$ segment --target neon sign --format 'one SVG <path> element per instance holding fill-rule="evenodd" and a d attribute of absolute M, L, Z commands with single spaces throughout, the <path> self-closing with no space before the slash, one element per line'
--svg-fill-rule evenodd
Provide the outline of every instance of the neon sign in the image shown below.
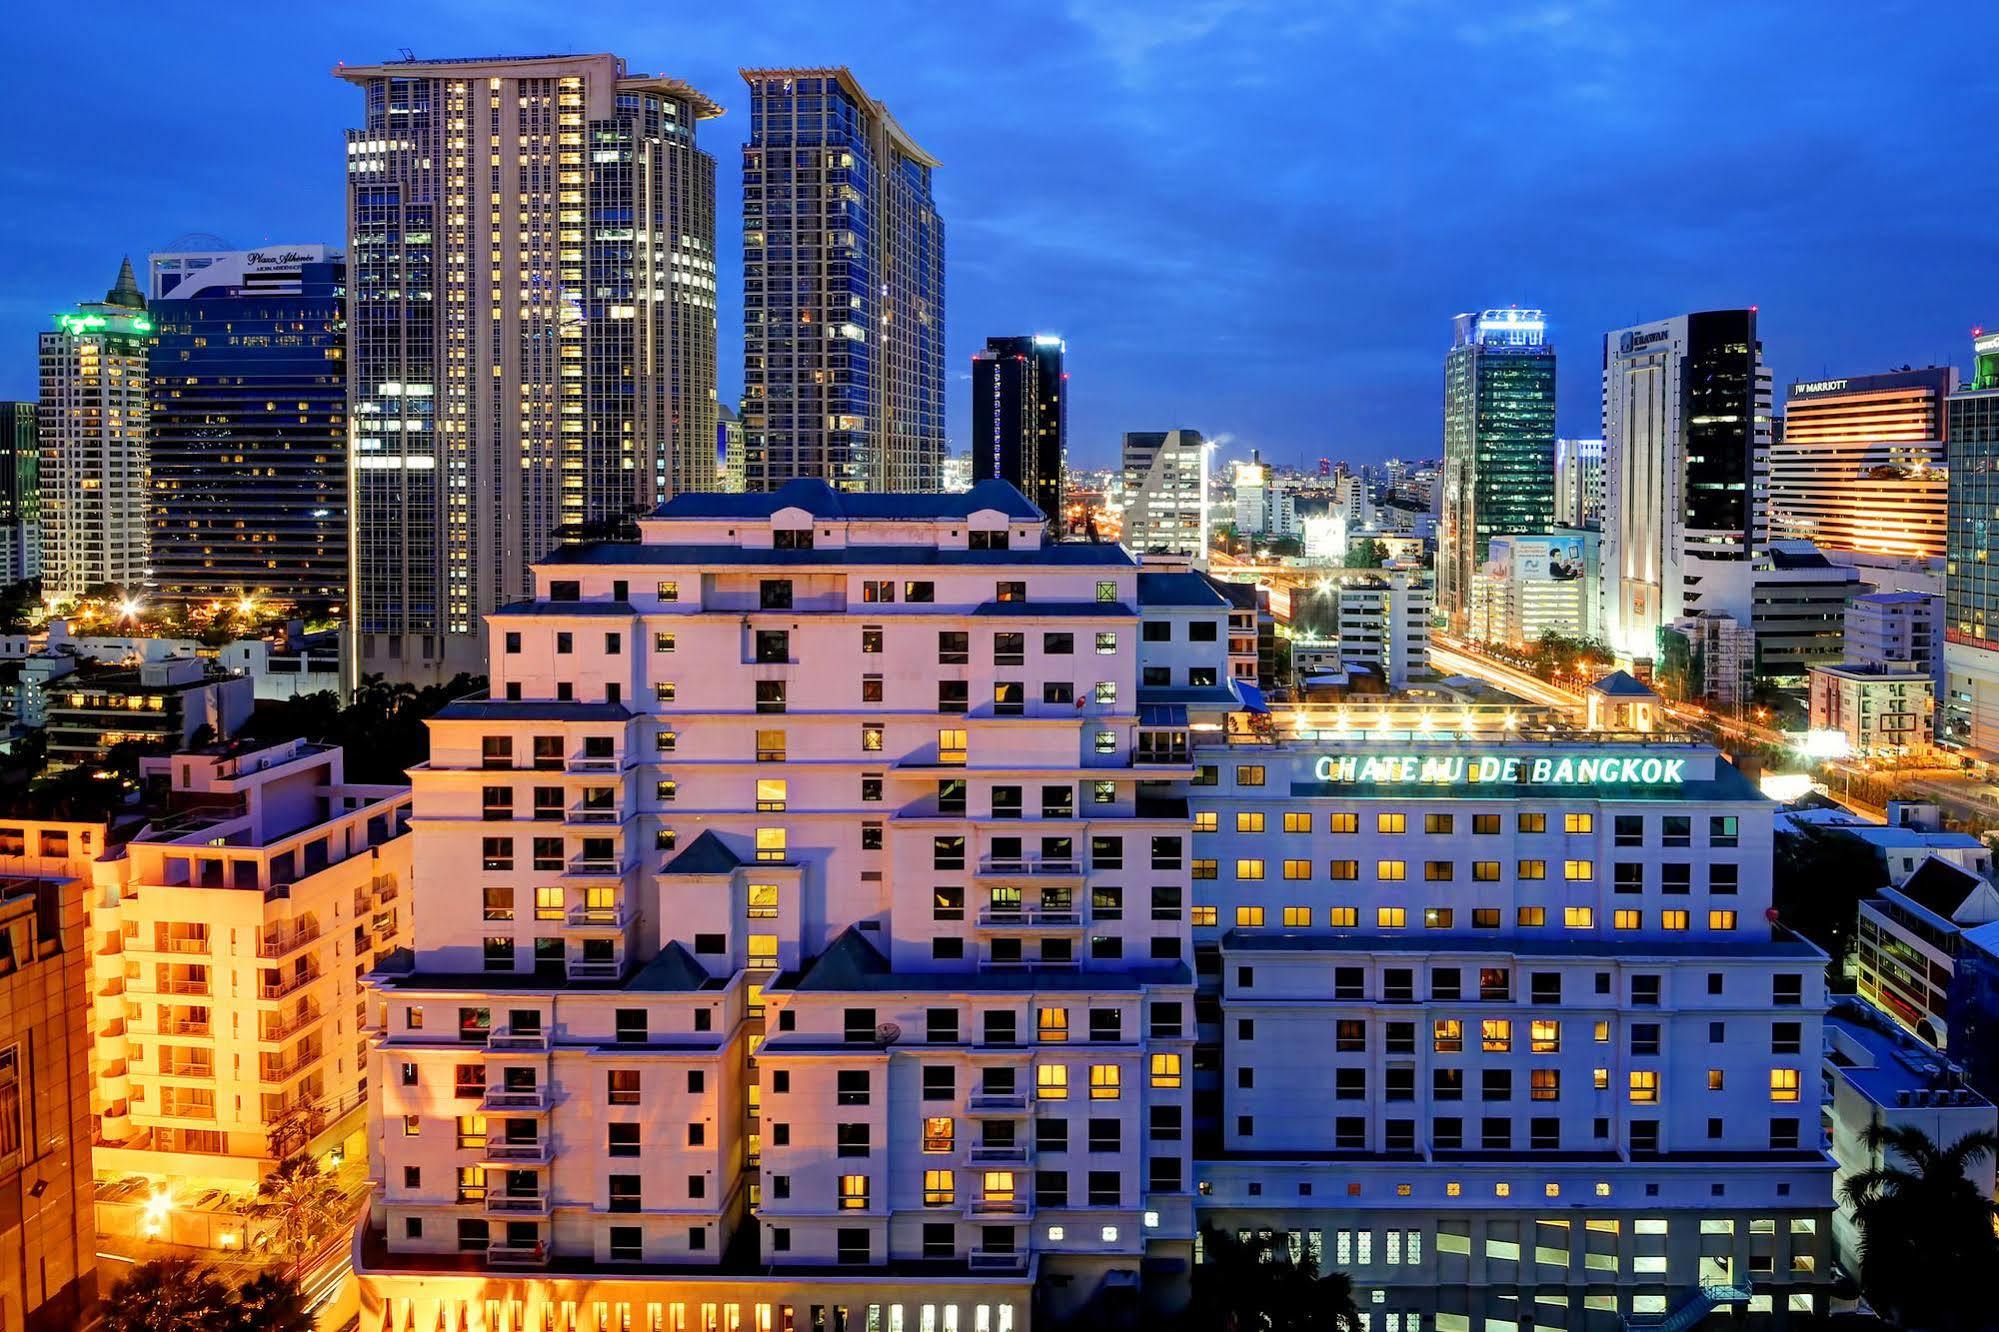
<path fill-rule="evenodd" d="M 1486 754 L 1408 755 L 1322 755 L 1315 761 L 1314 776 L 1323 783 L 1429 784 L 1440 785 L 1503 785 L 1524 783 L 1543 786 L 1676 785 L 1685 781 L 1686 759 L 1653 757 L 1531 757 Z"/>

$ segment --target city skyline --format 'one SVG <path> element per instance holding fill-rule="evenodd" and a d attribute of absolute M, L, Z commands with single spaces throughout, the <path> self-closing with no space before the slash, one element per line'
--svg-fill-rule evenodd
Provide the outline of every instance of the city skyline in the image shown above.
<path fill-rule="evenodd" d="M 1775 382 L 1963 360 L 1964 330 L 1994 317 L 1977 295 L 1993 274 L 1970 226 L 1986 184 L 1948 169 L 1951 89 L 1977 85 L 1972 35 L 1850 61 L 1863 33 L 1793 32 L 1780 16 L 1701 17 L 1670 33 L 1645 26 L 1663 19 L 1586 6 L 1541 9 L 1496 22 L 1416 9 L 1321 20 L 1242 3 L 1155 25 L 1135 9 L 1094 7 L 995 37 L 975 91 L 957 73 L 967 28 L 871 15 L 834 33 L 808 11 L 778 11 L 750 27 L 503 14 L 468 30 L 450 9 L 420 20 L 363 7 L 299 43 L 241 31 L 233 47 L 252 74 L 210 91 L 194 85 L 151 107 L 141 130 L 94 146 L 96 170 L 79 174 L 57 155 L 48 109 L 92 67 L 158 49 L 151 25 L 107 22 L 83 40 L 50 20 L 48 55 L 10 92 L 5 179 L 30 204 L 0 224 L 11 252 L 42 257 L 0 300 L 0 396 L 32 397 L 28 338 L 129 252 L 135 263 L 195 231 L 235 243 L 342 239 L 339 131 L 352 120 L 351 92 L 325 76 L 333 62 L 490 52 L 613 51 L 716 95 L 728 113 L 705 130 L 721 200 L 738 192 L 749 105 L 738 67 L 816 61 L 845 64 L 939 160 L 937 206 L 954 228 L 945 404 L 952 448 L 967 448 L 969 355 L 990 335 L 1026 329 L 1064 335 L 1075 375 L 1073 464 L 1111 467 L 1123 430 L 1190 425 L 1235 457 L 1257 446 L 1269 463 L 1436 455 L 1438 370 L 1450 316 L 1468 307 L 1531 305 L 1555 311 L 1552 340 L 1573 365 L 1590 359 L 1604 331 L 1695 309 L 1758 305 Z M 733 405 L 741 383 L 741 218 L 723 207 L 718 227 L 720 401 Z M 1562 125 L 1500 140 L 1457 109 L 1524 88 Z M 1286 107 L 1305 72 L 1336 76 L 1331 138 L 1305 141 Z M 1227 88 L 1229 115 L 1203 120 L 1164 113 L 1160 91 L 1196 75 Z M 1599 434 L 1588 376 L 1564 377 L 1557 428 L 1564 437 Z M 1771 190 L 1762 172 L 1801 147 L 1842 163 L 1840 172 Z M 1050 83 L 1089 90 L 1005 137 L 988 132 L 997 115 L 1033 103 Z M 1498 210 L 1532 214 L 1536 225 L 1499 234 L 1480 221 Z M 1425 71 L 1425 85 L 1459 90 L 1447 101 L 1374 66 Z M 1774 72 L 1755 59 L 1774 40 L 1799 56 Z M 1339 128 L 1372 124 L 1383 106 L 1398 112 L 1386 134 Z M 1407 48 L 1407 62 L 1370 62 L 1370 48 Z M 1725 100 L 1712 122 L 1696 85 Z M 1733 138 L 1708 125 L 1755 125 Z M 1660 180 L 1701 184 L 1661 193 Z"/>

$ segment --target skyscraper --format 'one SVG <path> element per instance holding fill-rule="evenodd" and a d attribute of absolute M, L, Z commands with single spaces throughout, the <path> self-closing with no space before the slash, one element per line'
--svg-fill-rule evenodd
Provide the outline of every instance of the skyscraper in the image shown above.
<path fill-rule="evenodd" d="M 36 402 L 0 402 L 0 582 L 9 583 L 41 577 L 41 557 L 38 413 Z"/>
<path fill-rule="evenodd" d="M 148 580 L 147 476 L 148 466 L 148 347 L 154 330 L 128 259 L 105 298 L 56 316 L 56 329 L 41 334 L 39 428 L 43 539 L 43 595 L 50 600 L 72 600 L 107 584 L 137 595 Z"/>
<path fill-rule="evenodd" d="M 1969 382 L 1947 400 L 1948 469 L 1947 538 L 1944 590 L 1946 691 L 1940 709 L 1938 741 L 1981 757 L 1999 757 L 1999 561 L 1992 558 L 1999 536 L 1999 448 L 1999 332 L 1976 335 L 1974 372 Z"/>
<path fill-rule="evenodd" d="M 1793 382 L 1788 389 L 1784 430 L 1771 446 L 1770 493 L 1772 536 L 1808 539 L 1827 549 L 1927 558 L 1943 555 L 1947 482 L 1945 472 L 1946 400 L 1958 382 L 1955 367 L 1933 367 L 1846 378 Z"/>
<path fill-rule="evenodd" d="M 1066 442 L 1066 375 L 1063 368 L 1066 347 L 1058 336 L 988 337 L 986 348 L 974 356 L 972 379 L 973 399 L 971 448 L 975 480 L 1005 479 L 1027 496 L 1061 531 L 1063 496 L 1063 453 Z"/>
<path fill-rule="evenodd" d="M 185 602 L 263 596 L 312 607 L 343 603 L 348 573 L 344 258 L 324 244 L 228 252 L 154 254 L 150 264 L 150 310 L 158 331 L 150 356 L 151 545 L 155 585 L 162 598 Z"/>
<path fill-rule="evenodd" d="M 1129 432 L 1123 436 L 1123 516 L 1122 539 L 1125 546 L 1138 553 L 1175 553 L 1200 562 L 1208 558 L 1211 508 L 1208 468 L 1209 445 L 1197 430 L 1181 429 L 1163 432 Z"/>
<path fill-rule="evenodd" d="M 1545 533 L 1554 522 L 1556 356 L 1546 337 L 1546 320 L 1539 310 L 1501 309 L 1456 316 L 1453 345 L 1446 360 L 1444 429 L 1445 485 L 1436 564 L 1439 602 L 1454 630 L 1464 628 L 1470 588 L 1494 535 Z"/>
<path fill-rule="evenodd" d="M 937 164 L 845 68 L 742 70 L 751 95 L 751 135 L 743 150 L 746 488 L 763 492 L 795 477 L 817 477 L 842 490 L 938 490 L 946 440 L 944 393 L 944 228 L 932 198 L 932 173 Z"/>
<path fill-rule="evenodd" d="M 1596 529 L 1601 527 L 1604 492 L 1604 441 L 1600 439 L 1558 439 L 1556 443 L 1554 523 L 1565 526 Z"/>
<path fill-rule="evenodd" d="M 1721 611 L 1749 624 L 1748 577 L 1726 577 L 1729 605 L 1703 596 L 1702 581 L 1715 564 L 1745 563 L 1765 545 L 1771 382 L 1756 331 L 1756 309 L 1700 312 L 1608 333 L 1604 342 L 1603 409 L 1606 473 L 1603 549 L 1604 626 L 1611 648 L 1624 658 L 1647 661 L 1656 657 L 1658 629 L 1683 615 Z"/>
<path fill-rule="evenodd" d="M 604 53 L 537 57 L 396 62 L 334 71 L 365 93 L 364 127 L 347 133 L 353 600 L 360 669 L 412 680 L 483 669 L 481 616 L 529 591 L 529 566 L 559 534 L 617 526 L 676 490 L 714 488 L 716 430 L 714 160 L 696 146 L 697 122 L 721 114 L 715 102 L 677 79 L 628 73 L 622 59 Z"/>

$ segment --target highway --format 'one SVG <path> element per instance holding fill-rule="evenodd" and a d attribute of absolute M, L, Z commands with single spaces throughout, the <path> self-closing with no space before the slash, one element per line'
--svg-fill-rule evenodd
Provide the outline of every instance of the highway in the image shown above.
<path fill-rule="evenodd" d="M 1577 714 L 1583 709 L 1583 701 L 1578 695 L 1525 671 L 1468 649 L 1459 642 L 1432 634 L 1429 655 L 1433 669 L 1444 675 L 1466 675 L 1483 680 L 1528 702 Z"/>

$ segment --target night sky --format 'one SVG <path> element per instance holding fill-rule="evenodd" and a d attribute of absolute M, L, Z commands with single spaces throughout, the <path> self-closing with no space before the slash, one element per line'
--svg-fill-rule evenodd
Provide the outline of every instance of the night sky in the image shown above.
<path fill-rule="evenodd" d="M 1561 354 L 1560 432 L 1597 435 L 1600 334 L 1609 328 L 1696 309 L 1757 303 L 1776 382 L 1969 359 L 1968 329 L 1999 318 L 1999 172 L 1992 131 L 1999 7 L 1988 4 L 1269 3 L 1078 0 L 1037 3 L 380 4 L 112 3 L 18 5 L 6 23 L 13 59 L 0 93 L 0 397 L 35 395 L 35 337 L 55 311 L 108 288 L 119 262 L 201 231 L 240 246 L 340 238 L 344 129 L 359 122 L 361 94 L 329 75 L 336 61 L 609 50 L 640 70 L 683 77 L 730 108 L 700 132 L 719 165 L 722 401 L 734 404 L 740 384 L 740 146 L 749 126 L 739 65 L 845 64 L 944 165 L 936 178 L 947 229 L 951 434 L 962 449 L 969 410 L 968 358 L 987 335 L 1055 330 L 1070 339 L 1072 460 L 1110 462 L 1120 431 L 1191 426 L 1278 462 L 1438 454 L 1442 365 L 1454 312 L 1507 303 L 1545 307 Z"/>

